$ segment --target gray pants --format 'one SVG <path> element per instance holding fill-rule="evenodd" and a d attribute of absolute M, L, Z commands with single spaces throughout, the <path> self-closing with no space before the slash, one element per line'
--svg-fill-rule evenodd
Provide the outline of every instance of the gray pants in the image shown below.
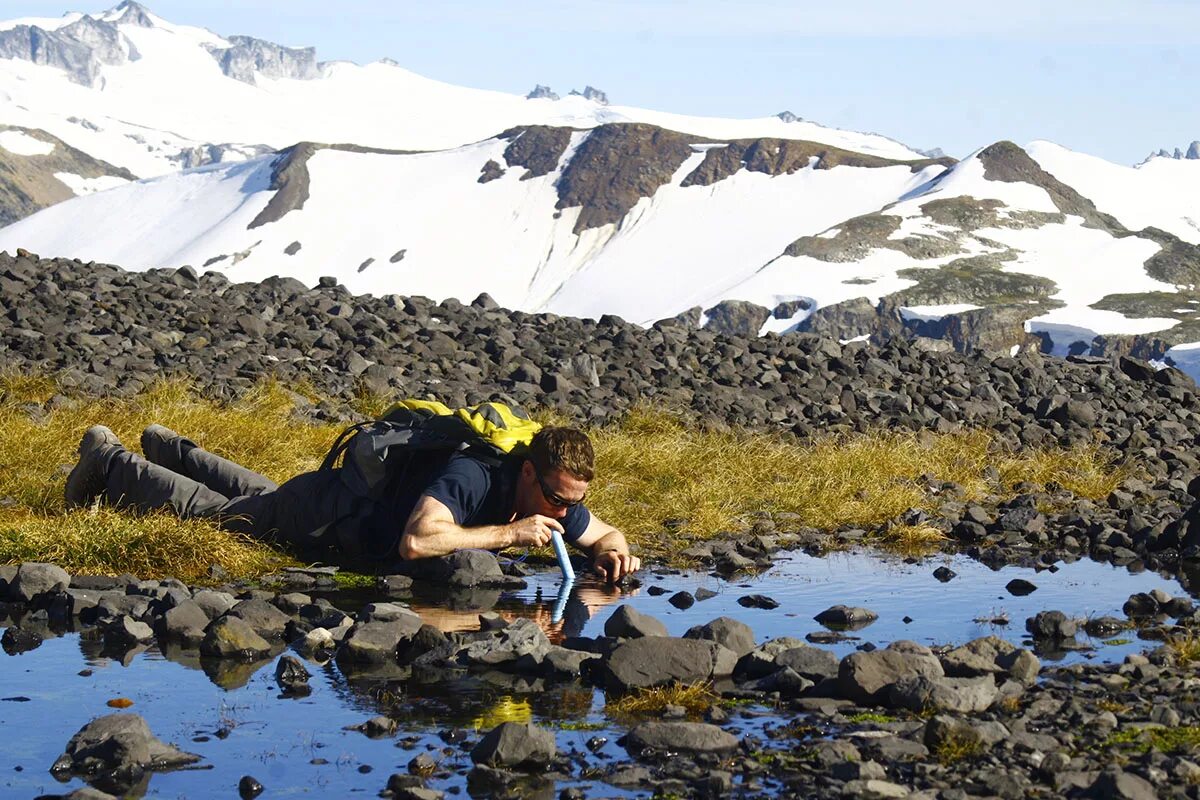
<path fill-rule="evenodd" d="M 168 508 L 181 518 L 211 518 L 225 529 L 247 534 L 263 540 L 301 547 L 343 544 L 334 539 L 339 522 L 351 521 L 360 510 L 358 501 L 344 486 L 336 470 L 307 472 L 278 485 L 264 476 L 203 449 L 184 437 L 175 437 L 159 460 L 175 465 L 178 472 L 120 447 L 110 458 L 106 475 L 105 499 L 115 507 L 147 511 Z"/>

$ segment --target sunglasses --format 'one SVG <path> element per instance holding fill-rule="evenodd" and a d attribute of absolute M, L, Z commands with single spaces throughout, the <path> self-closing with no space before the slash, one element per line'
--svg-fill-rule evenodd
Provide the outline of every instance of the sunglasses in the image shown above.
<path fill-rule="evenodd" d="M 586 493 L 577 500 L 571 501 L 564 499 L 549 487 L 539 470 L 535 467 L 534 472 L 541 491 L 548 504 L 556 508 L 569 509 L 573 508 L 581 504 L 586 498 Z"/>

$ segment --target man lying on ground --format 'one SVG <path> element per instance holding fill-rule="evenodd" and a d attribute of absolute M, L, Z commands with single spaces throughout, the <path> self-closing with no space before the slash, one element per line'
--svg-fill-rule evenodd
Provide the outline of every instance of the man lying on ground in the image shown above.
<path fill-rule="evenodd" d="M 79 446 L 80 459 L 68 477 L 65 494 L 67 508 L 86 506 L 100 499 L 116 507 L 145 511 L 167 508 L 181 518 L 211 518 L 226 529 L 304 549 L 334 545 L 347 557 L 415 559 L 443 555 L 462 549 L 545 546 L 554 530 L 592 558 L 594 570 L 611 583 L 640 568 L 640 559 L 630 554 L 625 535 L 589 512 L 582 502 L 594 473 L 594 454 L 586 433 L 573 428 L 545 427 L 535 435 L 526 454 L 493 466 L 463 453 L 430 461 L 406 475 L 398 492 L 384 500 L 365 499 L 347 490 L 336 469 L 309 471 L 278 485 L 261 475 L 201 448 L 193 442 L 160 425 L 150 425 L 140 437 L 145 458 L 124 448 L 112 430 L 98 424 L 88 429 Z"/>

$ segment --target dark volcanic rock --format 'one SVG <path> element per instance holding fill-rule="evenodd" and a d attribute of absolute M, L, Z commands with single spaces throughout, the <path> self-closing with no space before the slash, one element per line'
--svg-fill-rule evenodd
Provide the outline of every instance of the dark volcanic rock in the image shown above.
<path fill-rule="evenodd" d="M 553 760 L 557 752 L 553 733 L 531 724 L 522 724 L 514 722 L 505 722 L 486 734 L 470 753 L 472 761 L 478 764 L 511 768 L 543 766 Z"/>

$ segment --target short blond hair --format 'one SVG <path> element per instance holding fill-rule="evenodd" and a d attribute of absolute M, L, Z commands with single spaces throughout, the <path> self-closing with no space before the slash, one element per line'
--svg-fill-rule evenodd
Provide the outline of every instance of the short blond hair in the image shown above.
<path fill-rule="evenodd" d="M 560 426 L 548 426 L 542 428 L 533 438 L 530 444 L 528 457 L 540 475 L 544 475 L 555 469 L 569 473 L 577 479 L 590 482 L 594 477 L 594 453 L 590 440 L 587 435 L 578 429 Z"/>

